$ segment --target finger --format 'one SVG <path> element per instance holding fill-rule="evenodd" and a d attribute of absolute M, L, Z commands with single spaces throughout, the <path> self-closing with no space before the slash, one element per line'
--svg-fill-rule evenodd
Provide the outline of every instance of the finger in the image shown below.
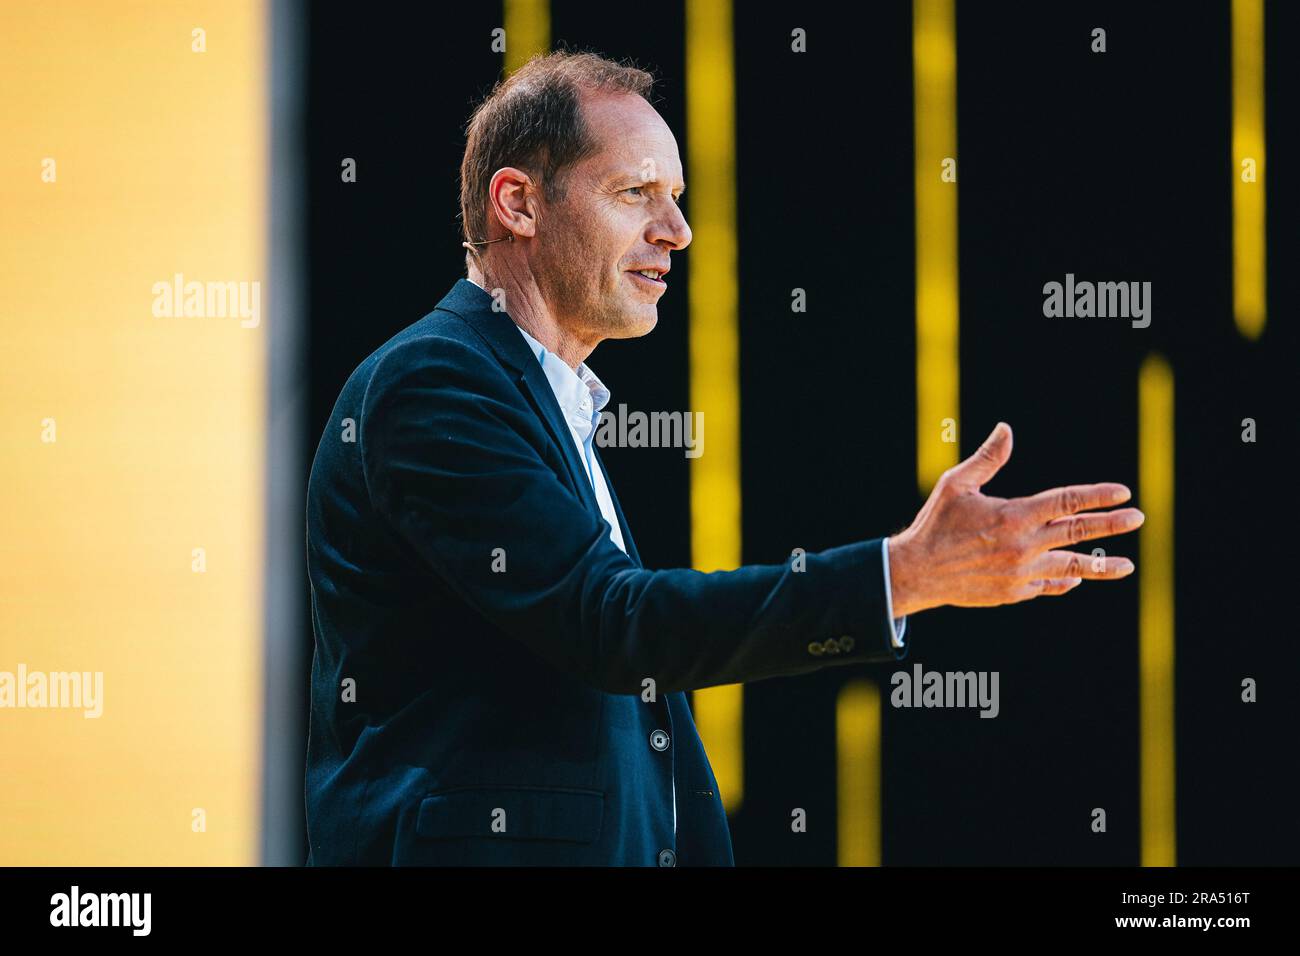
<path fill-rule="evenodd" d="M 1024 599 L 1027 600 L 1042 596 L 1053 596 L 1063 594 L 1075 588 L 1082 582 L 1082 578 L 1075 577 L 1071 578 L 1056 578 L 1038 579 L 1030 581 L 1026 588 L 1027 592 Z"/>
<path fill-rule="evenodd" d="M 960 482 L 961 486 L 976 489 L 988 482 L 1009 459 L 1012 447 L 1012 434 L 1010 426 L 1004 422 L 999 422 L 987 439 L 974 454 L 953 468 L 950 473 L 955 481 Z"/>
<path fill-rule="evenodd" d="M 1094 484 L 1065 486 L 1045 491 L 1029 497 L 1013 499 L 1012 504 L 1024 517 L 1037 523 L 1044 523 L 1057 517 L 1114 505 L 1128 500 L 1131 496 L 1130 490 L 1122 484 L 1108 482 Z"/>
<path fill-rule="evenodd" d="M 1132 573 L 1134 569 L 1132 561 L 1123 557 L 1097 557 L 1077 552 L 1062 550 L 1052 550 L 1042 555 L 1030 565 L 1027 575 L 1030 579 L 1051 578 L 1072 578 L 1076 577 L 1095 580 L 1113 580 L 1122 578 Z"/>
<path fill-rule="evenodd" d="M 1032 537 L 1033 543 L 1042 550 L 1075 544 L 1087 540 L 1117 535 L 1135 530 L 1144 523 L 1144 514 L 1136 507 L 1107 512 L 1094 512 L 1054 519 L 1041 527 Z"/>

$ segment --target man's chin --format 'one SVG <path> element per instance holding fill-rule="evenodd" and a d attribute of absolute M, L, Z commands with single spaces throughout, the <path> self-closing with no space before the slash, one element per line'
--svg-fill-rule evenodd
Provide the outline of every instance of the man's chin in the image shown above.
<path fill-rule="evenodd" d="M 646 335 L 654 329 L 658 322 L 657 306 L 652 305 L 647 309 L 636 309 L 619 317 L 611 329 L 607 337 L 613 339 L 627 339 L 640 337 Z"/>

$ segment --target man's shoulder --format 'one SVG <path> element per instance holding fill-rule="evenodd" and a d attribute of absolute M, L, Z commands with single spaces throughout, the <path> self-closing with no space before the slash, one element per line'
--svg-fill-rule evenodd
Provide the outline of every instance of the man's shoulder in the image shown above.
<path fill-rule="evenodd" d="M 440 357 L 464 356 L 467 352 L 477 356 L 490 357 L 490 351 L 472 328 L 457 314 L 438 307 L 395 334 L 362 362 L 356 372 L 369 369 L 372 376 L 376 367 L 383 365 L 437 362 Z"/>
<path fill-rule="evenodd" d="M 404 381 L 428 381 L 430 377 L 451 382 L 473 383 L 504 371 L 491 346 L 464 315 L 448 307 L 444 299 L 435 309 L 398 332 L 376 349 L 355 368 L 342 391 L 362 396 Z"/>

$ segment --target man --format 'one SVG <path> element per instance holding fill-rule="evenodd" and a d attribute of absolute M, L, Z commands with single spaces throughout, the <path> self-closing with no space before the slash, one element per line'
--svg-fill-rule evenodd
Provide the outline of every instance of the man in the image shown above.
<path fill-rule="evenodd" d="M 1011 430 L 1001 423 L 976 455 L 946 473 L 911 526 L 902 533 L 806 555 L 806 565 L 751 566 L 725 572 L 645 569 L 591 436 L 609 393 L 584 362 L 601 340 L 642 336 L 654 327 L 672 256 L 692 241 L 681 211 L 682 169 L 674 136 L 647 100 L 651 76 L 588 54 L 556 54 L 530 62 L 492 92 L 470 121 L 461 175 L 468 273 L 431 312 L 369 356 L 347 381 L 316 453 L 308 494 L 308 552 L 316 643 L 306 788 L 311 864 L 526 864 L 731 865 L 734 860 L 720 793 L 687 705 L 684 691 L 904 656 L 904 617 L 939 605 L 990 606 L 1067 592 L 1084 578 L 1115 579 L 1133 570 L 1122 558 L 1095 561 L 1060 547 L 1136 528 L 1137 509 L 1081 514 L 1128 499 L 1122 484 L 1080 485 L 1008 501 L 978 492 L 1011 454 Z"/>

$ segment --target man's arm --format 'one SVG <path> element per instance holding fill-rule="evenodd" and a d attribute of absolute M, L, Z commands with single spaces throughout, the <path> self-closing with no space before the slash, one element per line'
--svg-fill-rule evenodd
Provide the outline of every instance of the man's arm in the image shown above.
<path fill-rule="evenodd" d="M 499 628 L 557 668 L 609 693 L 640 693 L 647 677 L 664 693 L 808 672 L 829 664 L 892 660 L 881 538 L 806 555 L 805 569 L 796 572 L 788 563 L 704 574 L 690 569 L 640 570 L 609 538 L 603 519 L 588 510 L 557 476 L 527 435 L 540 436 L 540 422 L 497 362 L 449 338 L 407 342 L 386 355 L 374 368 L 363 402 L 359 448 L 372 505 L 446 584 Z M 457 640 L 430 622 L 430 640 Z M 504 558 L 504 571 L 494 571 L 494 552 Z"/>

